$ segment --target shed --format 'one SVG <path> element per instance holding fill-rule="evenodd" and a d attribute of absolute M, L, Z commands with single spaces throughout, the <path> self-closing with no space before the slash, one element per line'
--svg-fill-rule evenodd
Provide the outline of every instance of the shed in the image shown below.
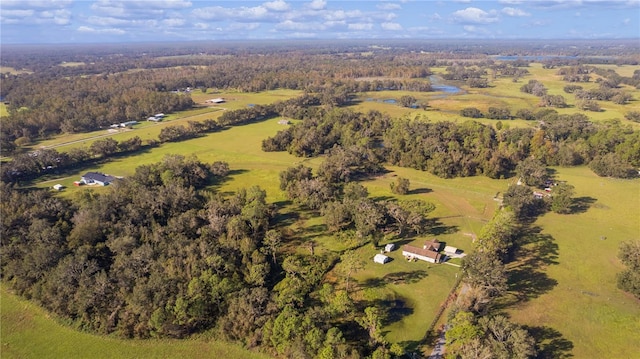
<path fill-rule="evenodd" d="M 150 116 L 152 117 L 148 117 L 147 120 L 148 121 L 158 122 L 161 121 L 161 118 L 158 118 L 154 116 Z"/>
<path fill-rule="evenodd" d="M 387 256 L 383 254 L 376 254 L 374 257 L 374 262 L 377 263 L 384 264 L 390 261 L 390 258 Z"/>
<path fill-rule="evenodd" d="M 384 249 L 385 252 L 390 252 L 394 250 L 395 249 L 395 245 L 394 243 L 390 243 L 386 245 Z"/>
<path fill-rule="evenodd" d="M 216 98 L 208 100 L 205 102 L 217 104 L 223 103 L 226 101 L 222 98 Z"/>
<path fill-rule="evenodd" d="M 444 251 L 445 253 L 449 254 L 453 254 L 457 253 L 458 249 L 456 247 L 450 246 L 445 246 Z"/>
<path fill-rule="evenodd" d="M 165 117 L 165 114 L 163 113 L 159 113 L 157 114 L 153 117 L 159 118 L 161 119 Z"/>
<path fill-rule="evenodd" d="M 53 186 L 53 190 L 54 189 L 58 191 L 62 190 L 63 188 L 64 190 L 64 186 L 61 184 L 57 184 Z"/>

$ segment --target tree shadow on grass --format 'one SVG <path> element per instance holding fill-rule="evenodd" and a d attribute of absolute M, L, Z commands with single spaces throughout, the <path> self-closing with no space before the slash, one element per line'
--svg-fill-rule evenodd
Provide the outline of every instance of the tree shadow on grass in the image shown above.
<path fill-rule="evenodd" d="M 428 188 L 418 188 L 411 190 L 407 193 L 410 194 L 425 194 L 433 192 L 433 190 Z"/>
<path fill-rule="evenodd" d="M 558 264 L 558 246 L 551 235 L 541 233 L 541 227 L 527 227 L 521 237 L 515 255 L 518 261 L 511 264 L 508 273 L 509 278 L 507 284 L 509 289 L 515 296 L 515 302 L 519 302 L 528 301 L 552 290 L 559 283 L 554 279 L 549 277 L 545 272 L 546 266 Z M 516 303 L 508 303 L 511 305 Z"/>
<path fill-rule="evenodd" d="M 579 198 L 574 198 L 570 207 L 570 213 L 572 214 L 583 213 L 587 211 L 597 200 L 595 198 L 589 197 L 577 197 Z"/>
<path fill-rule="evenodd" d="M 360 284 L 362 287 L 369 288 L 377 288 L 382 287 L 388 284 L 393 284 L 397 285 L 402 284 L 411 284 L 416 283 L 421 280 L 427 276 L 427 272 L 423 270 L 416 270 L 418 271 L 406 272 L 396 272 L 387 274 L 381 278 L 369 278 Z"/>
<path fill-rule="evenodd" d="M 561 333 L 555 329 L 547 326 L 535 326 L 531 327 L 525 326 L 525 328 L 532 336 L 535 339 L 538 352 L 537 359 L 560 359 L 573 357 L 572 350 L 574 346 L 571 341 L 563 337 Z"/>

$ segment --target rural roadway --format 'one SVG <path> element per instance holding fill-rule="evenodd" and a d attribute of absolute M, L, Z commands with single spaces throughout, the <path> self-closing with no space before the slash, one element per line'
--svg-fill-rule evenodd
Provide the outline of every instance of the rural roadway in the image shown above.
<path fill-rule="evenodd" d="M 428 357 L 428 359 L 440 359 L 444 358 L 445 348 L 445 334 L 446 330 L 443 330 L 440 335 L 431 354 Z"/>

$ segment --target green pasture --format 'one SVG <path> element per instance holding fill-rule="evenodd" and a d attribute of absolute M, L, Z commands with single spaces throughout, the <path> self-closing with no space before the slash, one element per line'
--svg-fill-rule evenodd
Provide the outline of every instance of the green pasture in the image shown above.
<path fill-rule="evenodd" d="M 538 219 L 532 226 L 539 228 L 539 232 L 531 235 L 528 244 L 518 256 L 519 261 L 513 264 L 513 295 L 507 311 L 516 322 L 538 329 L 545 328 L 551 333 L 555 332 L 556 338 L 548 336 L 545 344 L 563 343 L 576 358 L 608 357 L 613 358 L 630 358 L 640 352 L 640 342 L 637 337 L 640 332 L 640 306 L 638 300 L 616 288 L 616 275 L 623 268 L 617 257 L 619 242 L 640 239 L 640 180 L 624 180 L 598 177 L 585 167 L 572 168 L 557 168 L 557 178 L 576 187 L 576 196 L 582 204 L 577 213 L 568 215 L 549 213 Z M 525 296 L 523 300 L 516 300 L 516 295 Z"/>
<path fill-rule="evenodd" d="M 0 102 L 0 117 L 8 116 L 8 110 L 4 102 Z"/>
<path fill-rule="evenodd" d="M 1 301 L 0 312 L 1 318 L 0 322 L 1 338 L 0 356 L 4 359 L 23 358 L 179 358 L 201 358 L 205 357 L 224 358 L 268 358 L 268 356 L 244 349 L 234 344 L 201 338 L 185 340 L 127 340 L 81 332 L 59 323 L 55 317 L 40 307 L 9 292 L 3 285 L 0 289 Z"/>
<path fill-rule="evenodd" d="M 0 73 L 8 73 L 12 75 L 27 74 L 32 73 L 32 71 L 29 71 L 21 69 L 16 69 L 12 67 L 4 66 L 0 66 Z"/>
<path fill-rule="evenodd" d="M 110 132 L 106 129 L 86 133 L 66 134 L 57 135 L 51 138 L 36 142 L 28 148 L 33 150 L 43 147 L 51 147 L 63 151 L 76 147 L 89 147 L 94 140 L 109 137 L 119 141 L 125 140 L 138 135 L 142 140 L 157 139 L 161 129 L 167 126 L 172 126 L 180 124 L 185 124 L 189 121 L 203 121 L 207 119 L 216 119 L 226 110 L 245 108 L 250 104 L 266 104 L 286 100 L 299 95 L 301 91 L 285 90 L 275 90 L 258 93 L 247 93 L 229 92 L 213 94 L 204 94 L 199 91 L 194 91 L 193 96 L 194 102 L 204 104 L 207 99 L 218 97 L 225 98 L 226 102 L 220 105 L 199 107 L 187 110 L 169 114 L 160 122 L 156 123 L 141 119 L 139 123 L 132 126 L 132 130 L 118 130 L 114 132 Z"/>
<path fill-rule="evenodd" d="M 83 62 L 63 62 L 58 65 L 58 66 L 65 67 L 75 67 L 84 66 L 87 64 Z"/>

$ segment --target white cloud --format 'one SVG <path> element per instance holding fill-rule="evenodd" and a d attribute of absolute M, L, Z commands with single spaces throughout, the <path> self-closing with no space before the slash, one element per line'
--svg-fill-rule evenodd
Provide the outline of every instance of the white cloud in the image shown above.
<path fill-rule="evenodd" d="M 49 22 L 53 23 L 57 25 L 66 25 L 70 24 L 71 20 L 71 11 L 64 9 L 58 9 L 56 10 L 50 10 L 44 11 L 39 14 L 40 22 Z"/>
<path fill-rule="evenodd" d="M 160 9 L 178 9 L 191 7 L 192 5 L 191 1 L 181 0 L 99 0 L 92 5 L 92 8 L 110 7 L 125 8 Z"/>
<path fill-rule="evenodd" d="M 90 16 L 92 17 L 87 18 L 86 22 L 93 25 L 102 26 L 110 26 L 121 25 L 129 23 L 129 21 L 118 18 L 112 17 Z"/>
<path fill-rule="evenodd" d="M 289 20 L 286 20 L 274 26 L 277 30 L 306 32 L 311 31 L 320 31 L 326 29 L 322 24 L 305 22 L 297 22 Z"/>
<path fill-rule="evenodd" d="M 321 10 L 325 8 L 327 4 L 327 1 L 325 0 L 312 0 L 308 5 L 311 9 L 316 10 Z"/>
<path fill-rule="evenodd" d="M 276 1 L 266 2 L 262 5 L 267 9 L 273 11 L 285 11 L 289 10 L 290 6 L 283 0 L 274 0 Z"/>
<path fill-rule="evenodd" d="M 462 28 L 468 33 L 481 35 L 485 35 L 490 33 L 485 29 L 484 28 L 473 25 L 466 25 Z"/>
<path fill-rule="evenodd" d="M 530 16 L 531 14 L 524 11 L 520 9 L 511 7 L 506 7 L 501 10 L 502 15 L 503 14 L 509 16 L 515 17 L 519 17 Z"/>
<path fill-rule="evenodd" d="M 1 4 L 4 12 L 6 8 L 31 9 L 58 9 L 67 7 L 71 5 L 73 1 L 71 0 L 3 0 Z"/>
<path fill-rule="evenodd" d="M 518 5 L 524 3 L 524 1 L 522 0 L 499 0 L 498 2 L 502 4 L 514 5 Z"/>
<path fill-rule="evenodd" d="M 400 4 L 394 3 L 381 3 L 383 4 L 378 4 L 376 7 L 381 10 L 398 10 L 402 8 Z"/>
<path fill-rule="evenodd" d="M 226 30 L 229 31 L 249 31 L 254 30 L 260 27 L 260 23 L 232 23 L 232 24 L 228 26 Z"/>
<path fill-rule="evenodd" d="M 398 23 L 388 22 L 381 24 L 382 29 L 389 31 L 398 31 L 402 30 L 402 26 Z"/>
<path fill-rule="evenodd" d="M 373 24 L 371 23 L 352 23 L 348 25 L 348 29 L 350 30 L 359 31 L 365 31 L 372 30 L 373 26 Z"/>
<path fill-rule="evenodd" d="M 127 32 L 121 29 L 114 28 L 98 29 L 97 29 L 86 26 L 81 26 L 77 28 L 78 33 L 79 32 L 87 33 L 102 34 L 119 35 L 123 35 Z"/>
<path fill-rule="evenodd" d="M 184 25 L 185 25 L 186 22 L 185 19 L 179 18 L 172 18 L 168 19 L 165 19 L 161 21 L 161 22 L 163 26 L 172 27 L 180 27 Z"/>
<path fill-rule="evenodd" d="M 486 24 L 496 22 L 498 21 L 494 11 L 488 12 L 478 8 L 470 7 L 463 10 L 459 10 L 453 13 L 452 16 L 453 20 L 460 23 L 471 24 Z"/>
<path fill-rule="evenodd" d="M 238 8 L 225 8 L 221 6 L 212 6 L 194 9 L 192 13 L 198 19 L 215 21 L 230 20 L 241 22 L 255 22 L 256 20 L 271 21 L 277 21 L 273 14 L 269 14 L 269 10 L 262 6 L 248 7 L 243 6 Z"/>
<path fill-rule="evenodd" d="M 326 11 L 323 16 L 326 20 L 343 20 L 363 17 L 365 15 L 359 10 L 352 10 L 348 11 L 340 10 L 335 10 L 333 11 Z"/>
<path fill-rule="evenodd" d="M 29 17 L 34 15 L 35 11 L 33 10 L 29 10 L 17 9 L 15 10 L 3 9 L 1 13 L 0 13 L 3 19 L 7 17 L 12 18 L 24 18 Z"/>
<path fill-rule="evenodd" d="M 278 20 L 274 18 L 265 7 L 261 6 L 253 7 L 225 8 L 220 6 L 213 6 L 211 7 L 206 7 L 195 9 L 191 12 L 195 17 L 199 19 L 215 21 L 230 20 L 234 20 L 240 22 L 253 22 L 257 20 L 272 21 Z"/>

